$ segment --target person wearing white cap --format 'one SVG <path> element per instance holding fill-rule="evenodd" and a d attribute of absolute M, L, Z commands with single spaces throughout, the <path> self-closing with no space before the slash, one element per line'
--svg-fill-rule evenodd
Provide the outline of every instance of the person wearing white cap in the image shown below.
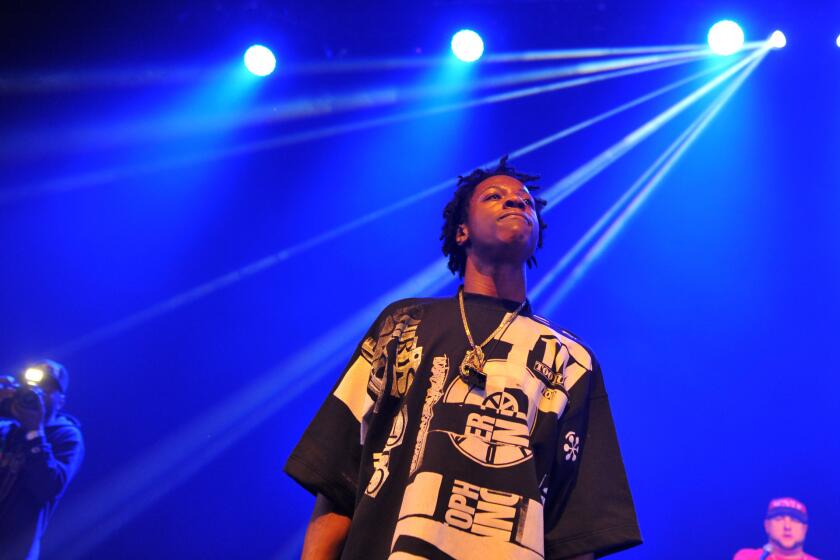
<path fill-rule="evenodd" d="M 771 500 L 765 518 L 764 526 L 769 541 L 764 547 L 757 549 L 743 549 L 737 552 L 732 560 L 819 560 L 804 552 L 804 543 L 808 528 L 808 514 L 807 509 L 803 503 L 793 498 L 785 497 Z"/>

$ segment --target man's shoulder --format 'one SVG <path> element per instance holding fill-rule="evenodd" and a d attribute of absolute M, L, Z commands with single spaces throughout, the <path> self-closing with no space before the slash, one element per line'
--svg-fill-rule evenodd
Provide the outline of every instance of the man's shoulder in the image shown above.
<path fill-rule="evenodd" d="M 383 333 L 383 329 L 389 333 L 394 324 L 401 323 L 408 319 L 416 322 L 423 318 L 427 310 L 437 305 L 445 304 L 448 298 L 415 297 L 413 298 L 405 298 L 394 301 L 385 306 L 379 313 L 368 331 L 367 336 L 375 338 Z"/>
<path fill-rule="evenodd" d="M 764 551 L 760 548 L 756 549 L 749 549 L 745 548 L 738 551 L 733 558 L 733 560 L 759 560 L 761 556 Z"/>
<path fill-rule="evenodd" d="M 746 549 L 746 548 L 738 551 L 733 558 L 733 560 L 760 560 L 765 551 L 763 548 L 753 549 Z M 803 553 L 803 558 L 806 560 L 818 560 L 818 559 L 806 553 Z"/>
<path fill-rule="evenodd" d="M 415 297 L 413 298 L 405 298 L 398 300 L 392 302 L 385 307 L 380 314 L 380 318 L 390 315 L 412 311 L 424 310 L 430 308 L 441 305 L 445 305 L 453 299 L 446 297 Z"/>
<path fill-rule="evenodd" d="M 54 419 L 45 427 L 45 433 L 49 439 L 78 440 L 82 440 L 81 425 L 78 419 L 71 415 L 63 412 L 56 415 Z"/>
<path fill-rule="evenodd" d="M 591 368 L 592 363 L 596 361 L 594 353 L 590 346 L 579 336 L 566 328 L 560 327 L 543 317 L 535 314 L 533 314 L 528 317 L 538 324 L 539 328 L 544 329 L 546 333 L 555 336 L 559 342 L 567 347 L 572 355 L 581 363 L 587 363 L 589 368 Z"/>
<path fill-rule="evenodd" d="M 544 317 L 533 313 L 530 318 L 544 327 L 554 332 L 557 336 L 569 339 L 586 348 L 587 346 L 579 336 L 568 329 L 561 327 Z"/>

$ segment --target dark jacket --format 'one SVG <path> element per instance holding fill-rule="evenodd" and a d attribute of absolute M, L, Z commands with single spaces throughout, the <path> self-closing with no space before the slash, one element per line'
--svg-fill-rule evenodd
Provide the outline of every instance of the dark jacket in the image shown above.
<path fill-rule="evenodd" d="M 79 467 L 85 451 L 78 420 L 61 412 L 44 428 L 44 436 L 27 440 L 23 429 L 11 420 L 0 420 L 0 560 L 34 560 L 39 557 L 40 541 L 49 520 L 67 486 Z"/>

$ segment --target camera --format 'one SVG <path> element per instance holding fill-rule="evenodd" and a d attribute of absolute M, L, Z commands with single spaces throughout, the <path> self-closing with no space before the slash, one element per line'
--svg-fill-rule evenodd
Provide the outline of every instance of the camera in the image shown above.
<path fill-rule="evenodd" d="M 0 419 L 16 419 L 13 411 L 13 407 L 20 409 L 37 409 L 43 397 L 43 392 L 40 388 L 33 386 L 20 384 L 13 376 L 0 376 L 0 389 L 6 389 L 12 391 L 6 391 L 4 395 L 0 395 Z"/>

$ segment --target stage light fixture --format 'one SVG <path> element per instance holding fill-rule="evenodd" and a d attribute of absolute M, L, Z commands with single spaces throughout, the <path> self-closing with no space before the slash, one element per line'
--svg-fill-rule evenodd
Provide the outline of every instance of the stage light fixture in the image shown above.
<path fill-rule="evenodd" d="M 733 54 L 739 51 L 742 47 L 744 43 L 744 33 L 740 26 L 735 22 L 731 20 L 723 20 L 716 23 L 710 28 L 707 38 L 709 47 L 714 53 L 725 56 Z"/>
<path fill-rule="evenodd" d="M 780 49 L 786 46 L 787 42 L 785 34 L 779 30 L 775 30 L 771 35 L 768 41 L 770 46 L 776 49 Z"/>
<path fill-rule="evenodd" d="M 272 73 L 276 67 L 276 58 L 270 49 L 262 45 L 253 45 L 246 50 L 244 57 L 244 63 L 249 72 L 257 76 L 264 77 Z"/>
<path fill-rule="evenodd" d="M 839 49 L 840 47 L 840 34 L 838 34 L 838 35 L 835 42 Z"/>
<path fill-rule="evenodd" d="M 460 60 L 464 62 L 474 62 L 480 58 L 484 51 L 484 44 L 482 39 L 479 34 L 474 31 L 467 29 L 463 29 L 454 34 L 451 41 L 451 49 L 454 55 Z"/>

